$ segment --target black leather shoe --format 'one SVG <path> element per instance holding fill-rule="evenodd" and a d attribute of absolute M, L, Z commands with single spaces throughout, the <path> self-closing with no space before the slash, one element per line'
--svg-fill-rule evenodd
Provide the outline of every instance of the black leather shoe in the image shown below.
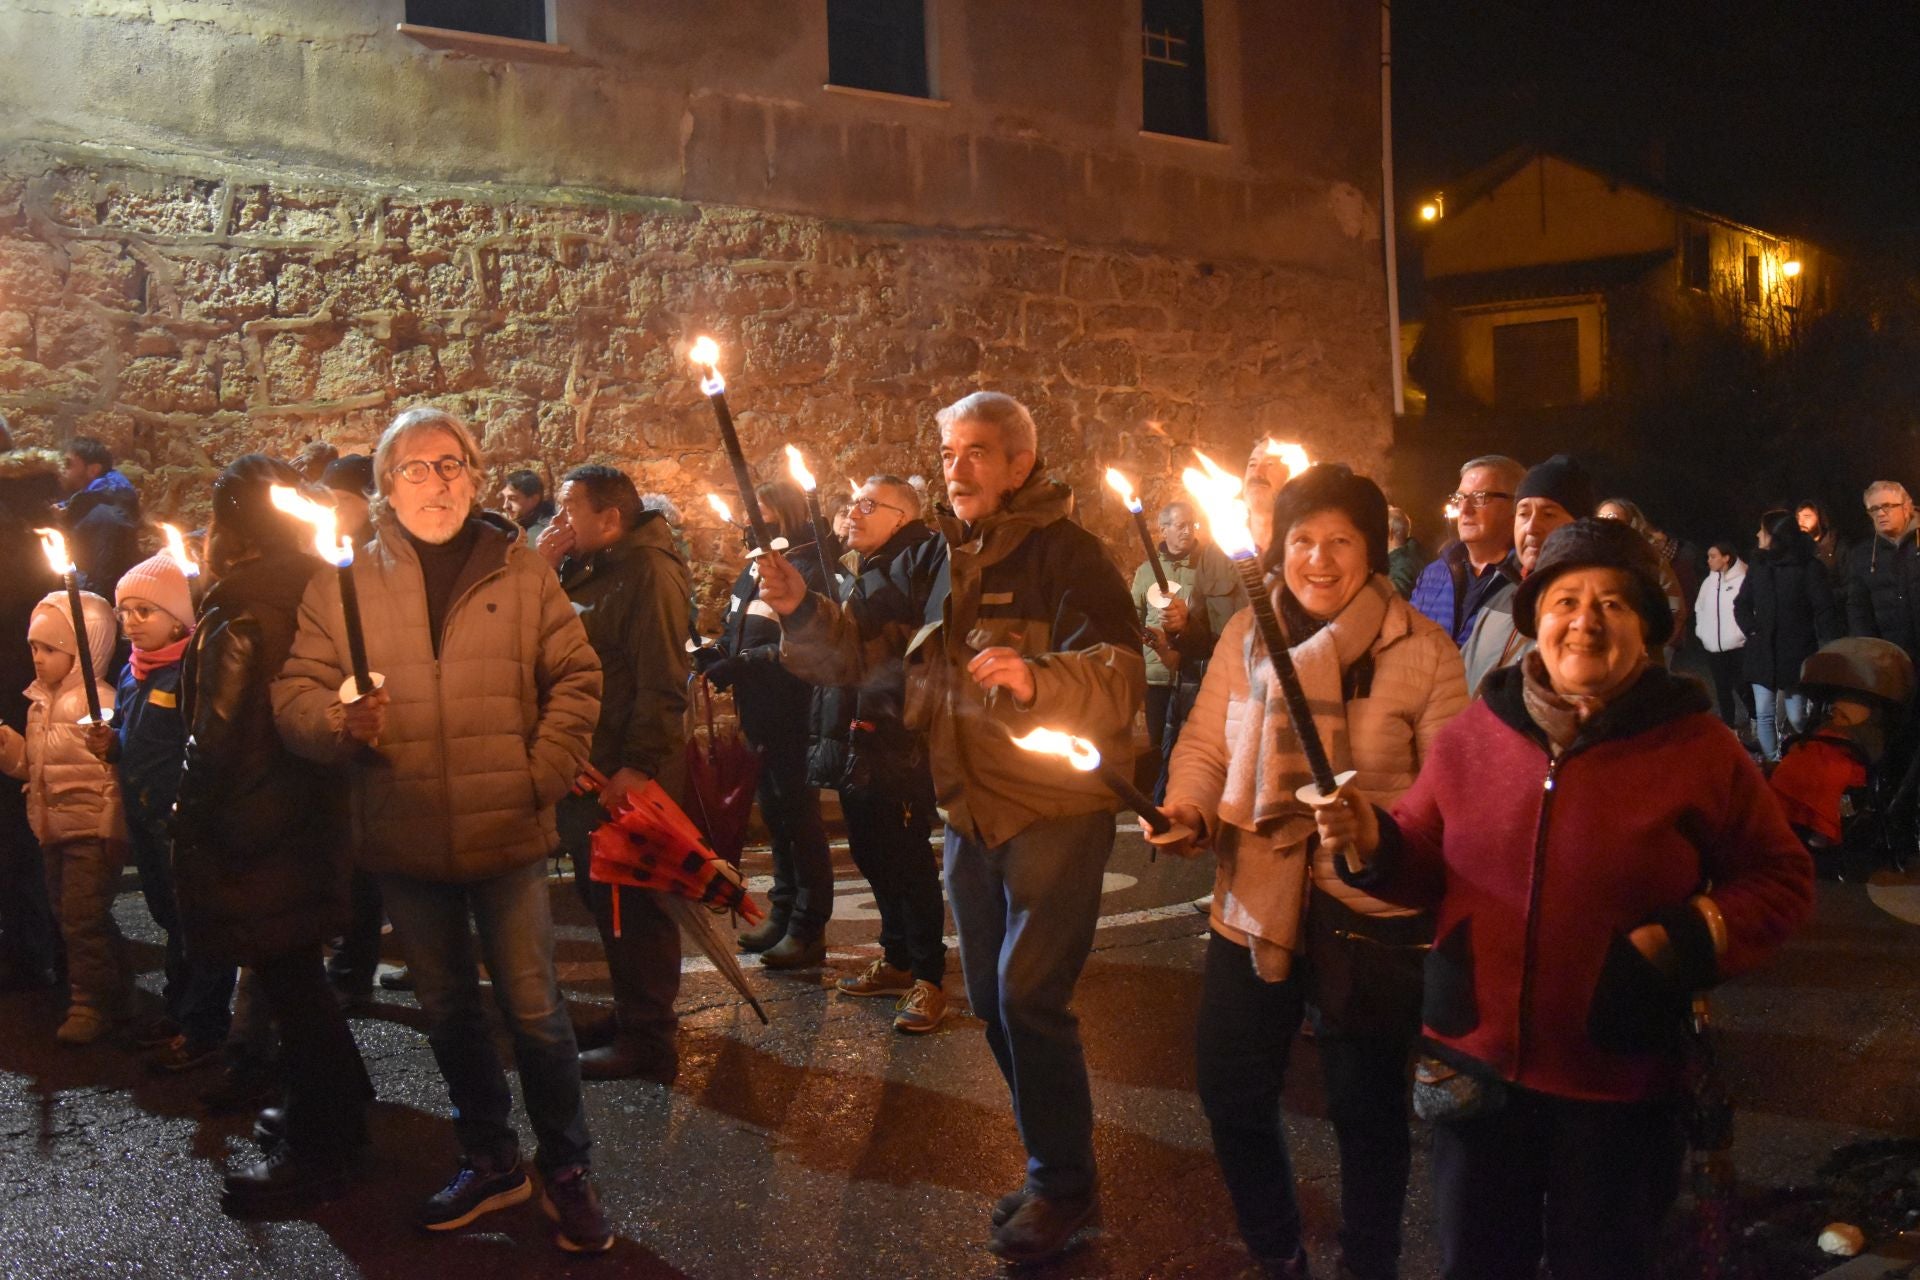
<path fill-rule="evenodd" d="M 1013 1216 L 1032 1194 L 1029 1188 L 1024 1185 L 998 1198 L 991 1211 L 990 1218 L 992 1225 L 997 1228 L 1003 1225 Z"/>
<path fill-rule="evenodd" d="M 286 1136 L 286 1113 L 282 1106 L 270 1106 L 259 1110 L 252 1129 L 252 1138 L 262 1149 L 270 1149 L 284 1141 Z"/>
<path fill-rule="evenodd" d="M 826 956 L 826 945 L 823 937 L 805 941 L 792 934 L 788 934 L 777 944 L 762 954 L 762 962 L 765 968 L 772 970 L 796 970 L 814 968 L 824 965 Z"/>
<path fill-rule="evenodd" d="M 618 1022 L 615 1010 L 603 1005 L 578 1005 L 569 1003 L 567 1009 L 578 1049 L 583 1051 L 600 1049 L 612 1043 L 617 1033 Z"/>
<path fill-rule="evenodd" d="M 772 916 L 759 926 L 736 935 L 736 945 L 740 951 L 748 953 L 759 953 L 767 951 L 783 940 L 786 935 L 786 924 L 783 920 L 776 924 Z"/>
<path fill-rule="evenodd" d="M 301 1157 L 283 1143 L 268 1151 L 261 1160 L 243 1170 L 227 1175 L 223 1182 L 222 1208 L 231 1215 L 244 1217 L 293 1209 L 338 1198 L 347 1192 L 355 1174 L 354 1162 L 346 1157 Z"/>
<path fill-rule="evenodd" d="M 1078 1197 L 1051 1197 L 1036 1193 L 1026 1199 L 1007 1221 L 994 1230 L 988 1245 L 989 1250 L 1009 1264 L 1019 1266 L 1048 1261 L 1067 1252 L 1085 1228 L 1098 1224 L 1099 1210 L 1097 1194 L 1090 1192 Z"/>
<path fill-rule="evenodd" d="M 582 1052 L 579 1057 L 580 1075 L 586 1080 L 641 1079 L 663 1085 L 671 1085 L 677 1076 L 677 1052 L 671 1041 L 663 1042 L 659 1037 L 635 1033 L 617 1033 L 605 1046 Z"/>

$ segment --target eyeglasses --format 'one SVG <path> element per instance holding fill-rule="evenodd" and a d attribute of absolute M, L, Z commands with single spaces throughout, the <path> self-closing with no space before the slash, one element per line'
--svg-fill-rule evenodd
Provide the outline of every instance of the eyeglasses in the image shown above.
<path fill-rule="evenodd" d="M 1868 505 L 1865 509 L 1870 516 L 1878 516 L 1897 512 L 1906 508 L 1910 504 L 1907 502 L 1896 502 Z"/>
<path fill-rule="evenodd" d="M 124 624 L 128 623 L 139 624 L 163 612 L 159 607 L 140 605 L 129 605 L 117 608 L 113 612 L 117 620 Z"/>
<path fill-rule="evenodd" d="M 878 509 L 886 509 L 910 518 L 911 513 L 902 508 L 877 501 L 873 498 L 867 497 L 853 501 L 850 506 L 851 510 L 863 516 L 870 516 Z"/>
<path fill-rule="evenodd" d="M 390 472 L 411 484 L 419 484 L 425 482 L 430 472 L 438 475 L 442 480 L 450 483 L 457 479 L 467 470 L 468 464 L 464 460 L 448 456 L 431 461 L 416 459 L 394 466 Z"/>
<path fill-rule="evenodd" d="M 1462 509 L 1487 506 L 1497 500 L 1512 500 L 1514 496 L 1511 492 L 1477 490 L 1470 492 L 1456 492 L 1448 496 L 1449 503 Z"/>

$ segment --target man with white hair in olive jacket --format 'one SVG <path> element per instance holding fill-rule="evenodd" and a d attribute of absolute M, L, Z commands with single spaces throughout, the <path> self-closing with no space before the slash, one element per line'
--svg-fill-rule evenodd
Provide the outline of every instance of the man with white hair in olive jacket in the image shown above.
<path fill-rule="evenodd" d="M 895 556 L 883 580 L 843 605 L 809 592 L 799 573 L 779 555 L 761 560 L 761 599 L 783 618 L 783 664 L 818 686 L 852 686 L 904 659 L 907 727 L 927 732 L 937 798 L 947 820 L 944 871 L 969 996 L 1012 1094 L 1015 1118 L 1029 1155 L 1026 1182 L 995 1204 L 989 1249 L 1011 1263 L 1037 1262 L 1065 1251 L 1097 1214 L 1090 1089 L 1070 997 L 1093 943 L 1105 866 L 1114 840 L 1114 798 L 1097 777 L 1015 747 L 1012 738 L 1043 726 L 1084 736 L 1124 771 L 1131 759 L 1131 731 L 1145 690 L 1134 608 L 1125 583 L 1094 537 L 1071 521 L 1072 492 L 1039 474 L 1035 425 L 1026 408 L 1006 394 L 978 391 L 939 412 L 941 456 L 951 508 L 939 513 L 941 534 Z"/>
<path fill-rule="evenodd" d="M 555 808 L 586 760 L 602 691 L 601 666 L 558 580 L 540 556 L 476 517 L 477 446 L 463 421 L 441 410 L 419 406 L 396 417 L 375 450 L 376 535 L 353 563 L 369 666 L 386 681 L 380 690 L 343 705 L 340 692 L 351 662 L 336 574 L 316 574 L 302 602 L 292 651 L 272 689 L 277 726 L 289 749 L 313 760 L 350 766 L 355 863 L 376 876 L 429 1023 L 428 1037 L 451 1098 L 464 1163 L 446 1186 L 424 1203 L 416 1223 L 429 1231 L 453 1230 L 533 1195 L 510 1118 L 511 1098 L 480 994 L 478 963 L 483 958 L 513 1043 L 543 1185 L 542 1208 L 556 1221 L 558 1245 L 571 1252 L 604 1251 L 613 1239 L 587 1173 L 589 1146 L 574 1035 L 557 987 L 545 859 L 557 846 Z"/>

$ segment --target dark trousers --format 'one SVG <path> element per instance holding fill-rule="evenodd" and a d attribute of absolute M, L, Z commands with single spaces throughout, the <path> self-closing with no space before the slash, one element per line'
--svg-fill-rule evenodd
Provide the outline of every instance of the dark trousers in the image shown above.
<path fill-rule="evenodd" d="M 1393 1280 L 1398 1275 L 1403 1213 L 1411 1166 L 1409 1073 L 1414 1037 L 1356 1037 L 1323 1033 L 1314 1041 L 1322 1063 L 1328 1109 L 1340 1154 L 1341 1224 L 1338 1235 L 1345 1268 L 1359 1280 Z"/>
<path fill-rule="evenodd" d="M 804 726 L 795 726 L 797 737 L 784 737 L 761 748 L 763 766 L 757 793 L 763 821 L 769 832 L 775 879 L 768 896 L 773 920 L 784 923 L 788 932 L 807 942 L 822 936 L 833 909 L 833 878 L 830 851 L 821 814 L 818 790 L 808 782 Z"/>
<path fill-rule="evenodd" d="M 591 832 L 607 818 L 595 798 L 571 796 L 563 797 L 557 814 L 563 846 L 570 853 L 575 870 L 576 887 L 594 918 L 608 966 L 620 1031 L 658 1039 L 670 1049 L 678 1022 L 675 1007 L 681 976 L 681 937 L 678 925 L 653 892 L 595 882 L 591 877 Z M 619 933 L 614 932 L 613 905 L 615 893 L 619 895 Z"/>
<path fill-rule="evenodd" d="M 326 978 L 320 947 L 317 943 L 276 956 L 251 966 L 258 985 L 281 1032 L 281 1063 L 286 1082 L 285 1106 L 288 1144 L 296 1153 L 322 1159 L 343 1157 L 367 1142 L 366 1104 L 373 1096 L 373 1088 L 343 1013 Z"/>
<path fill-rule="evenodd" d="M 351 915 L 348 929 L 327 967 L 330 981 L 349 992 L 364 994 L 371 991 L 379 965 L 381 933 L 384 921 L 384 907 L 377 878 L 367 872 L 355 870 L 351 879 Z"/>
<path fill-rule="evenodd" d="M 1743 675 L 1744 652 L 1738 649 L 1721 652 L 1707 652 L 1705 656 L 1713 682 L 1717 709 L 1724 723 L 1731 728 L 1738 728 L 1736 705 L 1744 707 L 1749 721 L 1755 720 L 1755 702 L 1752 686 Z"/>
<path fill-rule="evenodd" d="M 1232 1201 L 1243 1241 L 1257 1258 L 1286 1260 L 1300 1249 L 1301 1222 L 1280 1103 L 1292 1045 L 1303 1016 L 1306 987 L 1298 967 L 1284 982 L 1267 983 L 1254 971 L 1249 950 L 1215 933 L 1209 936 L 1196 1034 L 1198 1096 L 1210 1125 L 1215 1152 Z"/>
<path fill-rule="evenodd" d="M 48 898 L 41 851 L 26 818 L 24 797 L 19 787 L 9 782 L 0 785 L 0 964 L 26 979 L 36 979 L 55 970 L 59 963 L 59 938 Z"/>
<path fill-rule="evenodd" d="M 1433 1161 L 1443 1276 L 1451 1280 L 1535 1280 L 1543 1255 L 1555 1280 L 1641 1280 L 1653 1276 L 1664 1220 L 1677 1195 L 1686 1145 L 1675 1102 L 1611 1103 L 1563 1099 L 1509 1086 L 1507 1103 L 1489 1116 L 1434 1125 Z"/>
<path fill-rule="evenodd" d="M 886 964 L 911 972 L 915 979 L 942 984 L 945 970 L 944 907 L 939 864 L 929 843 L 932 827 L 933 805 L 930 783 L 919 797 L 888 790 L 842 790 L 841 801 L 853 860 L 871 887 L 881 919 L 880 943 Z"/>
<path fill-rule="evenodd" d="M 168 1012 L 193 1046 L 219 1045 L 226 1041 L 231 1022 L 231 1006 L 237 975 L 236 967 L 197 960 L 187 954 L 180 925 L 171 867 L 169 839 L 161 817 L 127 813 L 128 836 L 145 903 L 152 918 L 165 934 L 163 998 Z"/>

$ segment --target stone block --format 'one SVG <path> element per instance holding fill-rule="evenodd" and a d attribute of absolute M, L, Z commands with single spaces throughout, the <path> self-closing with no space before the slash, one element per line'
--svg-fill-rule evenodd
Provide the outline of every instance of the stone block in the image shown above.
<path fill-rule="evenodd" d="M 35 358 L 50 366 L 72 366 L 90 373 L 100 373 L 118 363 L 119 335 L 114 324 L 102 316 L 81 311 L 55 307 L 38 309 L 34 313 Z"/>
<path fill-rule="evenodd" d="M 273 336 L 262 348 L 261 363 L 267 402 L 274 405 L 304 403 L 315 399 L 321 365 L 321 354 L 312 334 L 284 332 Z"/>
<path fill-rule="evenodd" d="M 31 316 L 27 312 L 14 310 L 0 311 L 0 350 L 15 351 L 26 351 L 33 346 L 33 328 Z"/>
<path fill-rule="evenodd" d="M 1066 256 L 1058 250 L 1042 247 L 1017 244 L 993 247 L 987 254 L 988 282 L 993 287 L 1015 292 L 1055 296 L 1062 292 Z"/>
<path fill-rule="evenodd" d="M 1045 300 L 1031 300 L 1022 305 L 1024 340 L 1029 347 L 1040 352 L 1056 350 L 1079 335 L 1082 329 L 1081 312 L 1073 303 Z"/>
<path fill-rule="evenodd" d="M 826 373 L 833 360 L 833 340 L 807 317 L 751 317 L 740 324 L 740 347 L 746 359 L 743 380 L 766 386 L 794 385 L 818 382 Z"/>
<path fill-rule="evenodd" d="M 316 384 L 317 398 L 328 401 L 342 400 L 386 390 L 391 384 L 390 356 L 384 346 L 363 330 L 357 327 L 346 330 L 338 342 L 322 351 Z"/>
<path fill-rule="evenodd" d="M 354 225 L 366 214 L 360 203 L 337 191 L 290 189 L 262 185 L 237 189 L 234 193 L 229 233 L 236 237 L 255 237 L 281 242 L 334 242 L 350 234 Z"/>
<path fill-rule="evenodd" d="M 50 304 L 60 299 L 66 281 L 66 255 L 51 246 L 32 239 L 12 238 L 0 240 L 0 296 L 13 306 L 36 306 Z"/>
<path fill-rule="evenodd" d="M 223 184 L 215 180 L 129 172 L 105 181 L 98 189 L 95 224 L 143 236 L 167 239 L 209 238 L 222 233 Z"/>
<path fill-rule="evenodd" d="M 921 340 L 917 368 L 923 374 L 933 377 L 958 377 L 972 374 L 981 367 L 981 348 L 979 343 L 970 337 L 949 333 L 933 333 Z"/>
<path fill-rule="evenodd" d="M 72 295 L 114 310 L 138 310 L 144 303 L 146 267 L 118 241 L 73 241 L 68 248 L 69 264 L 68 287 Z"/>
<path fill-rule="evenodd" d="M 253 250 L 223 252 L 209 250 L 189 255 L 161 254 L 155 270 L 153 310 L 184 320 L 229 324 L 262 318 L 272 313 L 275 296 L 274 276 L 277 264 L 271 254 Z"/>
<path fill-rule="evenodd" d="M 130 361 L 120 371 L 114 396 L 120 404 L 157 413 L 207 413 L 219 406 L 219 389 L 214 371 L 197 361 L 163 357 L 144 357 Z"/>

